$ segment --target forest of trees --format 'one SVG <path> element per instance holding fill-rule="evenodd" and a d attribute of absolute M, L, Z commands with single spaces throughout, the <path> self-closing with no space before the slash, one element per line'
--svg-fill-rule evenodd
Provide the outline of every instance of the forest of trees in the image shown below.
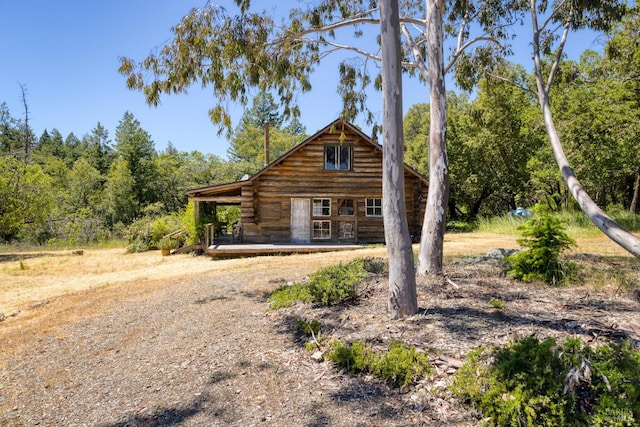
<path fill-rule="evenodd" d="M 157 152 L 152 138 L 131 113 L 125 112 L 113 135 L 99 123 L 85 136 L 61 135 L 53 124 L 39 136 L 35 136 L 21 112 L 9 111 L 4 102 L 0 106 L 0 241 L 39 244 L 54 242 L 80 244 L 130 237 L 132 224 L 145 219 L 177 215 L 186 210 L 186 189 L 239 180 L 243 175 L 256 173 L 264 165 L 263 140 L 263 122 L 270 121 L 272 160 L 306 138 L 306 128 L 296 119 L 285 123 L 279 107 L 269 94 L 261 93 L 254 100 L 231 135 L 228 159 L 198 152 L 180 152 L 171 145 L 163 152 Z M 565 209 L 575 208 L 554 161 L 534 95 L 511 83 L 486 77 L 479 82 L 472 96 L 462 92 L 448 93 L 448 120 L 447 143 L 451 181 L 448 219 L 469 221 L 481 216 L 499 215 L 518 206 L 530 206 L 542 196 L 551 196 Z M 586 51 L 578 62 L 564 61 L 552 94 L 556 124 L 574 169 L 585 187 L 599 205 L 638 212 L 640 194 L 640 80 L 637 74 L 639 51 L 631 25 L 610 35 L 603 53 Z M 420 172 L 428 176 L 429 105 L 413 105 L 405 117 L 405 160 Z M 514 81 L 528 82 L 533 77 L 518 65 L 506 65 L 502 73 Z"/>
<path fill-rule="evenodd" d="M 170 143 L 165 151 L 157 152 L 152 137 L 131 113 L 125 112 L 116 129 L 112 141 L 109 131 L 99 123 L 87 134 L 80 138 L 71 133 L 65 137 L 54 127 L 35 137 L 27 122 L 8 110 L 5 102 L 0 105 L 0 242 L 36 244 L 59 242 L 66 244 L 83 244 L 118 239 L 134 240 L 140 228 L 136 223 L 151 224 L 154 219 L 164 218 L 166 222 L 173 218 L 179 223 L 187 208 L 186 189 L 240 180 L 243 175 L 256 173 L 264 164 L 262 122 L 270 121 L 272 156 L 281 155 L 306 137 L 304 127 L 297 121 L 284 123 L 272 98 L 265 93 L 255 98 L 252 108 L 247 109 L 230 140 L 229 160 L 196 151 L 180 152 Z M 165 227 L 164 231 L 176 231 Z"/>

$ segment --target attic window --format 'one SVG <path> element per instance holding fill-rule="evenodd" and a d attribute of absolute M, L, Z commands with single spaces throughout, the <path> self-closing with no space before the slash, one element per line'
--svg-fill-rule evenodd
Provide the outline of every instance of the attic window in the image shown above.
<path fill-rule="evenodd" d="M 352 163 L 351 158 L 352 151 L 350 145 L 329 144 L 324 146 L 325 160 L 325 170 L 351 170 Z"/>

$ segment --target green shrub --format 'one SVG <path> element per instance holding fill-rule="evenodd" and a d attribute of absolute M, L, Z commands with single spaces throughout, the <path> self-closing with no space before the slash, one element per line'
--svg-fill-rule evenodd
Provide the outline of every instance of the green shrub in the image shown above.
<path fill-rule="evenodd" d="M 504 347 L 491 350 L 479 349 L 469 353 L 467 361 L 455 374 L 451 389 L 454 394 L 474 404 L 497 426 L 582 426 L 586 425 L 611 426 L 634 426 L 640 419 L 640 352 L 634 350 L 627 344 L 604 345 L 594 350 L 575 339 L 567 339 L 563 345 L 557 345 L 552 337 L 541 342 L 532 336 Z"/>
<path fill-rule="evenodd" d="M 341 264 L 325 267 L 310 275 L 308 284 L 295 283 L 290 286 L 284 286 L 273 292 L 269 298 L 271 305 L 271 310 L 290 306 L 297 302 L 307 303 L 312 302 L 328 306 L 357 296 L 357 284 L 368 276 L 365 268 L 377 270 L 384 269 L 384 261 L 357 259 L 346 264 Z"/>
<path fill-rule="evenodd" d="M 127 253 L 134 253 L 145 252 L 149 250 L 151 248 L 143 241 L 133 241 L 127 248 Z"/>
<path fill-rule="evenodd" d="M 394 387 L 407 387 L 419 379 L 430 374 L 431 370 L 427 356 L 413 348 L 406 347 L 405 343 L 401 341 L 392 342 L 386 352 L 376 353 L 365 341 L 355 341 L 351 343 L 345 343 L 336 340 L 332 342 L 331 348 L 325 357 L 334 363 L 338 369 L 343 369 L 352 374 L 365 373 L 372 374 Z"/>
<path fill-rule="evenodd" d="M 163 237 L 159 241 L 158 240 L 157 247 L 162 250 L 173 249 L 176 247 L 176 241 L 168 237 Z"/>
<path fill-rule="evenodd" d="M 497 309 L 503 309 L 506 307 L 506 303 L 501 299 L 493 297 L 491 297 L 488 303 L 489 303 L 490 306 Z"/>
<path fill-rule="evenodd" d="M 575 264 L 569 263 L 560 263 L 559 256 L 561 252 L 575 245 L 574 241 L 565 233 L 563 223 L 556 217 L 552 215 L 548 206 L 542 202 L 534 207 L 535 216 L 517 228 L 521 231 L 522 238 L 518 239 L 518 243 L 527 249 L 510 256 L 505 260 L 512 265 L 509 274 L 518 280 L 529 282 L 539 280 L 549 283 L 564 283 L 567 278 L 575 274 Z"/>
<path fill-rule="evenodd" d="M 127 227 L 124 235 L 130 244 L 128 252 L 142 252 L 154 248 L 159 248 L 162 237 L 174 231 L 182 229 L 183 225 L 179 218 L 175 215 L 168 215 L 161 217 L 152 217 L 146 216 L 137 220 Z M 175 247 L 175 241 L 172 247 Z"/>
<path fill-rule="evenodd" d="M 382 258 L 372 258 L 370 257 L 363 260 L 363 267 L 365 271 L 374 274 L 383 274 L 388 273 L 388 261 Z"/>
<path fill-rule="evenodd" d="M 363 267 L 364 265 L 364 260 L 358 259 L 346 264 L 342 264 L 325 267 L 310 275 L 308 285 L 310 294 L 313 302 L 328 306 L 344 300 L 357 297 L 357 292 L 356 285 L 368 275 Z"/>
<path fill-rule="evenodd" d="M 382 378 L 390 385 L 400 387 L 406 387 L 413 383 L 418 379 L 427 376 L 432 372 L 426 354 L 420 353 L 414 348 L 408 348 L 403 341 L 395 341 L 390 344 L 388 352 L 383 353 L 374 359 L 371 369 L 372 373 Z"/>
<path fill-rule="evenodd" d="M 294 284 L 282 286 L 273 292 L 269 297 L 270 305 L 270 309 L 275 310 L 281 308 L 288 307 L 298 302 L 308 303 L 311 302 L 311 297 L 309 291 L 308 286 L 300 283 L 292 283 Z"/>
<path fill-rule="evenodd" d="M 324 357 L 336 364 L 338 369 L 343 369 L 352 374 L 362 373 L 370 371 L 370 367 L 374 356 L 374 353 L 370 346 L 363 341 L 355 341 L 351 343 L 344 343 L 338 340 L 331 342 L 331 348 Z"/>

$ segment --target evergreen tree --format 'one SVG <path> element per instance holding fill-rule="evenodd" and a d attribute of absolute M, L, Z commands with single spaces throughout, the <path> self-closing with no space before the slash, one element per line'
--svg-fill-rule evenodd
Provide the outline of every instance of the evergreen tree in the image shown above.
<path fill-rule="evenodd" d="M 90 134 L 84 138 L 86 149 L 83 157 L 87 159 L 92 166 L 105 176 L 108 172 L 110 166 L 113 161 L 115 154 L 109 138 L 109 132 L 99 121 L 94 129 L 93 128 Z"/>
<path fill-rule="evenodd" d="M 129 112 L 125 112 L 122 119 L 119 123 L 115 133 L 116 148 L 116 155 L 125 161 L 128 169 L 134 182 L 134 193 L 137 201 L 141 207 L 156 201 L 156 195 L 154 191 L 154 182 L 157 177 L 157 171 L 154 161 L 157 155 L 153 142 L 149 134 L 141 128 L 140 122 Z"/>

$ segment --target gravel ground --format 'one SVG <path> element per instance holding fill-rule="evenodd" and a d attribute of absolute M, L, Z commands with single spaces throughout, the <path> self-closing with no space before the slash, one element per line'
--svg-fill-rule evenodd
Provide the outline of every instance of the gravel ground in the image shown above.
<path fill-rule="evenodd" d="M 478 414 L 451 397 L 444 386 L 468 350 L 480 345 L 501 343 L 530 334 L 542 336 L 612 334 L 637 326 L 637 303 L 625 296 L 591 293 L 580 300 L 573 289 L 545 290 L 541 298 L 539 288 L 517 285 L 501 276 L 499 267 L 467 265 L 449 268 L 454 285 L 425 280 L 419 283 L 421 314 L 399 321 L 389 321 L 384 314 L 387 286 L 385 277 L 375 277 L 363 290 L 359 303 L 324 308 L 302 305 L 271 312 L 265 294 L 289 279 L 277 271 L 258 277 L 247 272 L 172 281 L 156 290 L 121 301 L 101 313 L 60 325 L 0 357 L 0 426 L 248 426 L 257 425 L 280 426 L 473 426 L 479 423 Z M 407 390 L 394 390 L 367 377 L 351 377 L 335 371 L 327 362 L 314 362 L 293 329 L 296 318 L 320 319 L 326 334 L 343 339 L 366 339 L 382 345 L 399 338 L 428 351 L 437 374 Z M 508 308 L 500 312 L 486 303 L 492 297 L 505 300 Z"/>

